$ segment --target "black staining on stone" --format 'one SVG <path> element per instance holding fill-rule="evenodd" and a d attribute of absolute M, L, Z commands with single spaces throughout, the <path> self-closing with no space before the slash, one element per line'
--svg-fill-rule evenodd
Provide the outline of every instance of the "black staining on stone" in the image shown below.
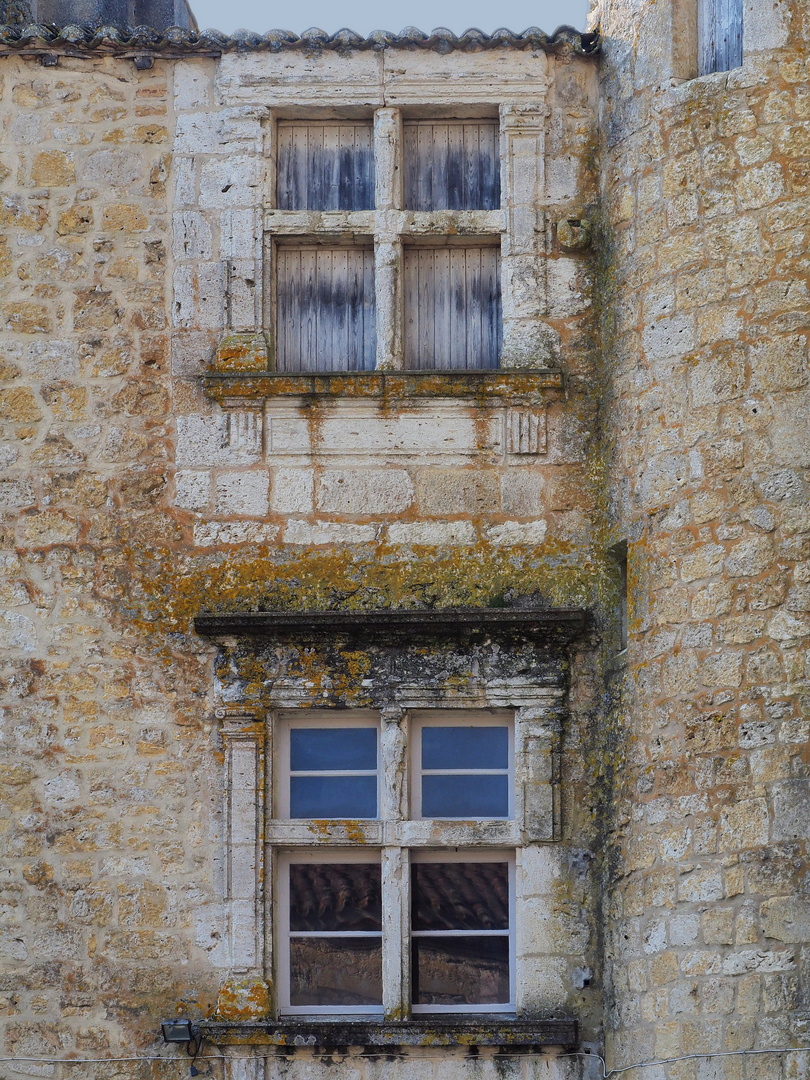
<path fill-rule="evenodd" d="M 505 1070 L 498 1074 L 505 1079 L 514 1075 L 514 1068 L 507 1063 L 513 1055 L 533 1052 L 535 1048 L 548 1046 L 573 1047 L 578 1041 L 578 1023 L 575 1019 L 561 1018 L 538 1019 L 531 1021 L 510 1021 L 496 1018 L 490 1021 L 438 1020 L 394 1022 L 369 1022 L 311 1021 L 296 1016 L 293 1021 L 281 1023 L 271 1021 L 233 1025 L 204 1019 L 200 1025 L 203 1036 L 217 1046 L 235 1042 L 273 1047 L 284 1056 L 291 1056 L 298 1048 L 316 1052 L 320 1049 L 329 1049 L 333 1054 L 344 1053 L 349 1047 L 382 1048 L 393 1058 L 400 1047 L 417 1046 L 491 1046 L 500 1048 L 497 1059 L 502 1061 Z"/>
<path fill-rule="evenodd" d="M 7 26 L 28 26 L 33 20 L 32 12 L 29 4 L 24 0 L 0 0 L 0 23 Z"/>
<path fill-rule="evenodd" d="M 420 699 L 434 707 L 449 707 L 457 693 L 487 701 L 488 688 L 515 680 L 564 691 L 568 675 L 567 643 L 584 628 L 584 613 L 554 611 L 546 622 L 499 626 L 495 620 L 482 628 L 464 624 L 464 616 L 499 614 L 490 612 L 398 613 L 429 618 L 432 613 L 447 617 L 436 631 L 418 620 L 388 627 L 358 614 L 355 631 L 331 617 L 317 627 L 304 616 L 292 615 L 287 626 L 274 633 L 271 622 L 252 631 L 250 616 L 199 616 L 196 622 L 197 633 L 235 635 L 237 642 L 220 650 L 215 671 L 230 700 L 244 699 L 256 704 L 269 705 L 283 688 L 295 685 L 309 700 L 296 699 L 300 705 L 334 708 L 370 707 L 381 709 L 398 702 L 401 688 L 420 686 Z"/>

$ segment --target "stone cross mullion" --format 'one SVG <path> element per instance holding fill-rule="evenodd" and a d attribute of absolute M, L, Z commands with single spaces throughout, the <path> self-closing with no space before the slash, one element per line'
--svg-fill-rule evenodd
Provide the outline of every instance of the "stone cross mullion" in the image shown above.
<path fill-rule="evenodd" d="M 383 926 L 383 1009 L 387 1020 L 403 1020 L 408 1018 L 410 998 L 409 951 L 410 927 L 410 867 L 409 850 L 396 844 L 397 826 L 408 816 L 407 767 L 408 743 L 408 720 L 406 711 L 393 704 L 381 709 L 381 775 L 383 779 L 380 810 L 383 823 L 384 846 L 381 852 L 381 871 Z"/>
<path fill-rule="evenodd" d="M 399 109 L 376 109 L 374 121 L 375 187 L 375 282 L 377 342 L 376 357 L 376 370 L 393 370 L 401 367 L 402 362 L 403 276 L 403 251 L 400 233 L 400 223 L 403 193 L 402 184 L 402 119 Z"/>

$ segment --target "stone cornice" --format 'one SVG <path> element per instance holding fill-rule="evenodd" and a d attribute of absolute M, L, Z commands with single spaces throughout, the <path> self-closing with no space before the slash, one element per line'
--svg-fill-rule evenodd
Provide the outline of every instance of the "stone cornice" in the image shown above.
<path fill-rule="evenodd" d="M 309 1021 L 303 1018 L 279 1022 L 269 1020 L 249 1023 L 228 1023 L 214 1018 L 201 1022 L 200 1030 L 205 1039 L 217 1045 L 265 1045 L 297 1049 L 309 1047 L 360 1047 L 493 1046 L 508 1049 L 528 1049 L 540 1046 L 573 1046 L 577 1044 L 578 1024 L 574 1019 L 543 1019 L 531 1021 L 513 1021 L 496 1017 L 468 1022 L 456 1019 L 448 1022 L 431 1020 L 399 1022 L 365 1021 Z"/>
<path fill-rule="evenodd" d="M 549 390 L 560 390 L 563 386 L 562 372 L 554 370 L 494 370 L 424 371 L 291 373 L 281 372 L 206 372 L 203 385 L 209 396 L 223 405 L 245 404 L 252 400 L 292 397 L 315 397 L 329 399 L 384 399 L 401 401 L 417 399 L 472 398 L 481 403 L 512 404 L 538 400 Z"/>
<path fill-rule="evenodd" d="M 278 611 L 223 613 L 201 613 L 194 618 L 196 633 L 210 637 L 233 636 L 273 637 L 305 639 L 342 637 L 361 638 L 377 643 L 393 641 L 437 638 L 504 637 L 563 643 L 570 642 L 585 630 L 587 617 L 582 608 L 540 610 L 510 609 L 461 610 L 457 609 L 429 610 L 341 611 L 320 611 L 300 612 Z"/>

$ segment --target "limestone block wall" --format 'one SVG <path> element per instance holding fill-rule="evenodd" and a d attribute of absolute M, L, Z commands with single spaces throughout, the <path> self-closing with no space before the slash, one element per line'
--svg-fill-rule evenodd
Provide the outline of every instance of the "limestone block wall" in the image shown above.
<path fill-rule="evenodd" d="M 290 53 L 176 59 L 159 55 L 142 71 L 126 55 L 62 55 L 48 68 L 27 51 L 2 55 L 0 165 L 0 422 L 2 426 L 0 635 L 2 694 L 2 844 L 8 854 L 0 926 L 0 1027 L 5 1057 L 124 1056 L 156 1050 L 160 1016 L 209 1014 L 230 964 L 224 907 L 223 748 L 215 708 L 223 704 L 214 645 L 194 635 L 191 619 L 200 609 L 453 606 L 533 602 L 589 606 L 605 577 L 595 506 L 595 373 L 591 253 L 559 247 L 556 224 L 589 216 L 593 203 L 594 70 L 590 60 L 509 51 L 411 57 L 390 85 L 390 107 L 416 103 L 428 71 L 441 70 L 429 100 L 453 108 L 454 62 L 480 98 L 496 92 L 516 136 L 525 137 L 520 252 L 514 252 L 511 319 L 530 354 L 562 369 L 537 397 L 517 410 L 503 397 L 476 404 L 475 395 L 401 401 L 328 395 L 217 397 L 203 377 L 228 332 L 262 332 L 268 122 L 298 83 L 304 108 L 320 107 L 328 90 L 368 111 L 384 103 L 366 68 L 384 66 L 379 53 L 309 57 Z M 597 923 L 590 855 L 596 840 L 584 747 L 592 745 L 598 693 L 588 641 L 573 652 L 562 742 L 562 840 L 547 849 L 553 868 L 525 888 L 555 912 L 538 950 L 554 956 L 554 977 L 531 988 L 542 1007 L 579 1016 L 586 1040 L 599 1036 Z M 17 1061 L 9 1075 L 69 1075 L 51 1063 Z M 141 1078 L 145 1065 L 119 1061 L 116 1074 Z M 255 685 L 242 695 L 261 705 Z M 541 1061 L 514 1070 L 545 1071 Z"/>
<path fill-rule="evenodd" d="M 610 472 L 607 506 L 614 540 L 628 539 L 630 558 L 630 636 L 612 737 L 619 748 L 607 880 L 608 1062 L 617 1066 L 692 1053 L 806 1045 L 808 906 L 808 572 L 808 313 L 807 213 L 808 207 L 807 10 L 800 4 L 745 5 L 743 67 L 695 79 L 688 53 L 690 5 L 606 3 L 599 5 L 605 48 L 602 76 L 603 186 L 606 239 L 603 322 L 607 379 L 606 454 Z M 789 1074 L 805 1067 L 803 1058 L 779 1055 L 745 1063 L 738 1059 L 672 1064 L 671 1076 Z"/>
<path fill-rule="evenodd" d="M 35 1058 L 139 1053 L 155 1042 L 154 1018 L 177 1000 L 203 1010 L 217 990 L 211 960 L 218 946 L 216 855 L 219 774 L 212 753 L 206 652 L 190 641 L 183 648 L 138 628 L 138 575 L 145 570 L 144 553 L 178 531 L 165 509 L 173 447 L 167 271 L 170 263 L 171 73 L 164 64 L 139 73 L 130 59 L 60 57 L 58 67 L 43 68 L 35 57 L 2 58 L 0 180 L 2 342 L 0 346 L 0 422 L 2 426 L 2 730 L 2 925 L 0 936 L 3 1055 Z M 20 1061 L 12 1074 L 59 1075 L 56 1065 Z M 141 1076 L 143 1066 L 119 1065 Z"/>

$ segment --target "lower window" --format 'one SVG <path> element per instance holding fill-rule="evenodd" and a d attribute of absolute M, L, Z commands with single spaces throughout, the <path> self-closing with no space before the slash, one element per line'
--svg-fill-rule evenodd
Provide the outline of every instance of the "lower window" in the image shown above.
<path fill-rule="evenodd" d="M 399 979 L 400 965 L 383 963 L 382 901 L 383 887 L 380 852 L 352 851 L 317 851 L 286 854 L 279 860 L 279 1002 L 282 1015 L 378 1014 L 382 1011 L 384 969 L 389 979 Z M 410 938 L 411 1006 L 413 1013 L 514 1013 L 514 857 L 508 852 L 449 850 L 411 851 Z M 392 947 L 401 941 L 406 928 L 389 922 Z M 404 989 L 400 985 L 387 987 L 389 1001 L 402 1001 Z M 407 911 L 409 906 L 397 905 L 397 911 Z"/>
<path fill-rule="evenodd" d="M 276 292 L 277 318 L 277 370 L 291 372 L 353 370 L 374 370 L 376 357 L 376 342 L 374 276 L 374 256 L 372 247 L 279 246 L 276 252 L 277 271 Z"/>
<path fill-rule="evenodd" d="M 502 853 L 454 852 L 413 853 L 411 878 L 412 1006 L 414 1013 L 435 1012 L 508 1012 L 514 1009 L 513 969 L 513 861 Z"/>
<path fill-rule="evenodd" d="M 406 247 L 404 254 L 404 311 L 405 323 L 404 348 L 406 369 L 490 369 L 499 367 L 502 333 L 500 278 L 500 250 L 495 246 Z"/>
<path fill-rule="evenodd" d="M 382 928 L 381 873 L 379 855 L 372 861 L 364 852 L 362 861 L 350 853 L 319 853 L 292 855 L 282 859 L 280 867 L 280 1011 L 294 1014 L 365 1013 L 380 1011 L 382 1004 Z"/>

